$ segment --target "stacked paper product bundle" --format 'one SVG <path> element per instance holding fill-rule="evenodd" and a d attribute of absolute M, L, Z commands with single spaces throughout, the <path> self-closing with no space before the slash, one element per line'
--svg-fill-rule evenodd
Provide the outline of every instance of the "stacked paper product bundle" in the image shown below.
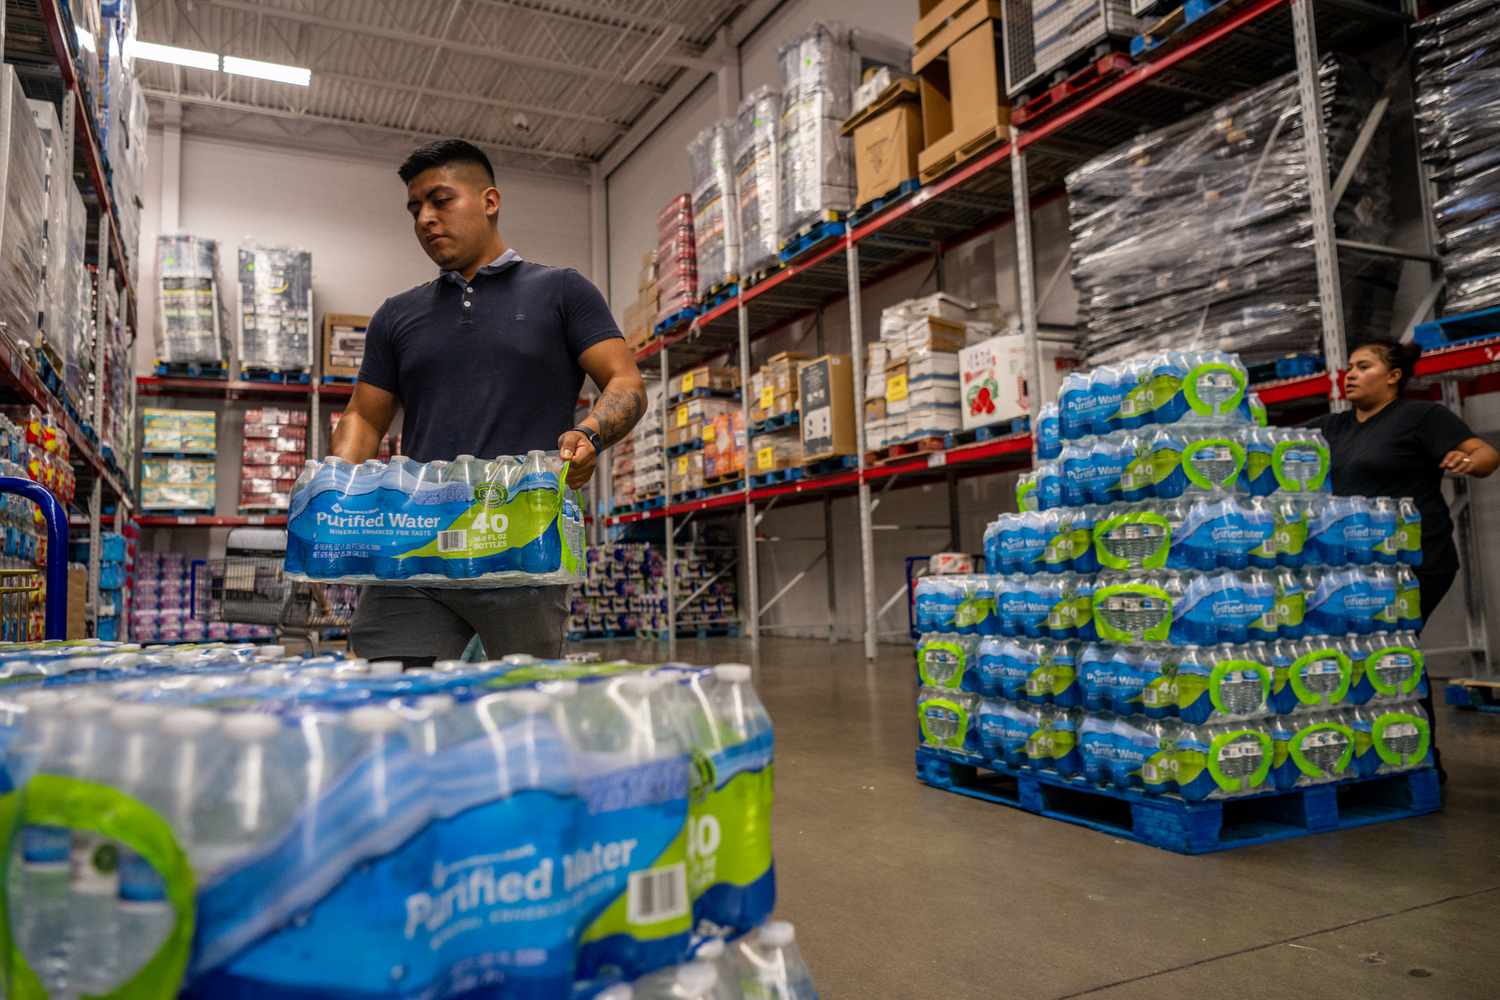
<path fill-rule="evenodd" d="M 2 890 L 14 944 L 3 988 L 49 995 L 247 996 L 342 991 L 420 996 L 482 992 L 499 1000 L 620 997 L 815 1000 L 816 992 L 791 924 L 773 919 L 777 882 L 772 849 L 774 729 L 746 666 L 540 660 L 517 653 L 475 664 L 447 661 L 417 672 L 341 655 L 290 657 L 282 647 L 218 642 L 173 649 L 88 642 L 29 644 L 0 655 L 7 710 L 0 721 L 0 766 L 17 789 L 18 857 Z M 83 963 L 52 960 L 59 948 L 98 957 Z M 362 942 L 329 948 L 326 927 Z M 396 914 L 390 920 L 368 920 L 372 899 Z M 193 914 L 191 935 L 181 933 L 181 911 Z"/>
<path fill-rule="evenodd" d="M 136 557 L 130 616 L 130 634 L 133 641 L 164 643 L 193 642 L 228 639 L 247 640 L 272 638 L 275 630 L 266 626 L 231 625 L 221 622 L 209 622 L 193 610 L 194 599 L 206 600 L 207 577 L 199 560 L 196 581 L 194 575 L 194 558 L 182 553 L 138 553 Z"/>
<path fill-rule="evenodd" d="M 355 465 L 335 457 L 306 463 L 290 498 L 286 569 L 293 579 L 350 584 L 397 581 L 430 586 L 463 587 L 535 586 L 578 582 L 583 577 L 583 506 L 576 492 L 565 489 L 567 465 L 555 452 L 532 451 L 526 455 L 485 459 L 469 455 L 423 463 L 399 455 L 387 462 L 372 460 Z"/>
<path fill-rule="evenodd" d="M 240 247 L 238 272 L 240 289 L 239 359 L 242 369 L 276 372 L 311 372 L 313 365 L 314 341 L 311 253 L 299 249 L 250 245 Z"/>
<path fill-rule="evenodd" d="M 1500 84 L 1488 46 L 1490 36 L 1500 29 L 1500 6 L 1489 0 L 1467 0 L 1415 24 L 1415 48 L 1417 64 L 1417 115 L 1422 154 L 1430 178 L 1439 188 L 1434 210 L 1440 241 L 1438 247 L 1447 283 L 1444 311 L 1450 315 L 1500 306 L 1500 265 L 1494 253 L 1496 227 L 1495 192 L 1500 188 L 1492 152 L 1496 144 L 1496 107 L 1500 105 Z"/>
<path fill-rule="evenodd" d="M 736 121 L 714 123 L 704 130 L 688 145 L 692 182 L 694 237 L 700 291 L 707 294 L 737 281 L 740 267 L 741 236 L 734 161 Z"/>
<path fill-rule="evenodd" d="M 61 373 L 65 373 L 75 348 L 71 318 L 66 313 L 67 290 L 75 284 L 77 278 L 68 270 L 67 247 L 69 188 L 75 187 L 70 163 L 65 163 L 56 106 L 51 101 L 34 99 L 27 102 L 44 145 L 46 214 L 42 273 L 38 305 L 41 321 L 39 345 L 48 352 L 51 365 Z"/>
<path fill-rule="evenodd" d="M 376 458 L 383 461 L 387 460 L 400 451 L 400 436 L 389 431 L 382 438 L 377 448 Z M 345 412 L 344 410 L 334 410 L 329 413 L 329 433 L 328 442 L 332 441 L 340 420 Z M 296 457 L 297 470 L 301 471 L 302 457 L 299 453 Z M 284 464 L 292 459 L 287 458 L 281 461 L 273 462 L 268 464 Z M 266 452 L 267 456 L 276 452 Z M 279 454 L 291 454 L 285 452 Z"/>
<path fill-rule="evenodd" d="M 240 479 L 240 510 L 247 513 L 285 512 L 290 504 L 291 492 L 307 456 L 308 410 L 264 407 L 246 410 L 244 422 L 244 453 Z"/>
<path fill-rule="evenodd" d="M 230 354 L 229 334 L 223 322 L 218 271 L 218 247 L 216 241 L 187 234 L 163 234 L 157 238 L 157 257 L 158 303 L 156 329 L 157 360 L 169 364 L 227 365 Z"/>
<path fill-rule="evenodd" d="M 213 455 L 217 449 L 216 429 L 217 417 L 214 411 L 147 407 L 142 410 L 143 435 L 142 440 L 143 451 L 149 454 L 170 453 L 186 453 L 198 455 Z"/>
<path fill-rule="evenodd" d="M 658 244 L 655 253 L 657 311 L 652 326 L 657 327 L 675 315 L 694 306 L 699 296 L 699 281 L 693 219 L 693 200 L 691 194 L 682 194 L 672 198 L 657 215 Z"/>
<path fill-rule="evenodd" d="M 1328 444 L 1316 430 L 1265 427 L 1240 358 L 1220 351 L 1149 356 L 1065 377 L 1059 399 L 1038 420 L 1039 466 L 1018 487 L 1018 514 L 1002 514 L 985 532 L 986 574 L 925 579 L 916 593 L 922 746 L 997 770 L 1038 770 L 1077 782 L 1197 800 L 1243 796 L 1411 770 L 1431 764 L 1431 724 L 1419 701 L 1427 684 L 1414 631 L 1420 627 L 1420 596 L 1412 565 L 1420 561 L 1421 517 L 1411 499 L 1331 496 Z"/>
<path fill-rule="evenodd" d="M 662 383 L 654 382 L 647 385 L 648 403 L 642 416 L 631 434 L 634 450 L 632 479 L 637 501 L 642 501 L 662 496 L 665 487 L 666 467 L 666 446 L 662 412 Z"/>
<path fill-rule="evenodd" d="M 782 76 L 782 97 L 779 135 L 781 159 L 781 203 L 780 240 L 784 244 L 796 238 L 806 226 L 847 213 L 853 207 L 854 175 L 851 144 L 841 135 L 841 126 L 848 115 L 852 98 L 852 67 L 855 57 L 851 50 L 849 29 L 841 24 L 819 24 L 781 47 L 778 53 Z"/>
<path fill-rule="evenodd" d="M 949 433 L 961 427 L 958 351 L 965 346 L 967 335 L 965 323 L 974 305 L 942 292 L 892 305 L 882 311 L 880 349 L 867 354 L 868 362 L 882 361 L 881 368 L 867 368 L 866 413 L 876 417 L 879 440 L 867 430 L 867 438 L 876 449 L 916 438 Z"/>
<path fill-rule="evenodd" d="M 45 308 L 43 279 L 46 257 L 48 151 L 14 69 L 8 64 L 0 69 L 0 153 L 8 164 L 3 191 L 3 243 L 0 247 L 0 331 L 11 343 L 29 350 L 35 348 L 39 339 L 38 314 Z"/>
<path fill-rule="evenodd" d="M 1087 327 L 1081 346 L 1090 364 L 1116 362 L 1144 351 L 1197 349 L 1237 351 L 1253 362 L 1295 352 L 1321 353 L 1323 336 L 1296 73 L 1292 73 L 1182 122 L 1139 137 L 1074 170 L 1067 178 L 1071 219 L 1073 275 Z M 1330 170 L 1339 175 L 1379 94 L 1379 87 L 1353 63 L 1328 56 L 1318 69 L 1319 109 L 1326 127 Z M 1392 221 L 1387 130 L 1379 128 L 1334 213 L 1338 238 L 1388 244 Z M 1390 331 L 1399 262 L 1357 253 L 1340 254 L 1346 334 L 1350 342 Z"/>
<path fill-rule="evenodd" d="M 780 147 L 781 91 L 770 87 L 760 87 L 745 97 L 739 108 L 734 131 L 734 164 L 739 207 L 742 269 L 747 274 L 775 262 L 780 244 Z"/>
<path fill-rule="evenodd" d="M 140 206 L 137 195 L 144 190 L 148 120 L 146 97 L 137 77 L 137 67 L 133 56 L 136 32 L 136 6 L 131 3 L 106 4 L 102 58 L 105 80 L 103 112 L 100 117 L 105 157 L 111 168 L 112 202 L 118 214 L 121 240 L 125 249 L 127 269 L 133 281 L 138 270 L 134 252 L 140 241 Z"/>
<path fill-rule="evenodd" d="M 104 300 L 105 312 L 103 368 L 91 385 L 82 388 L 87 413 L 93 413 L 93 393 L 103 393 L 101 424 L 98 429 L 101 447 L 107 455 L 111 453 L 121 468 L 130 468 L 134 437 L 134 408 L 132 404 L 135 377 L 133 335 L 119 309 L 116 299 L 106 296 Z M 81 366 L 74 366 L 82 377 Z"/>
<path fill-rule="evenodd" d="M 142 509 L 160 512 L 210 512 L 214 510 L 216 497 L 216 414 L 212 411 L 147 408 L 142 411 L 143 430 L 141 471 Z"/>
<path fill-rule="evenodd" d="M 632 433 L 609 449 L 607 461 L 611 484 L 611 501 L 615 509 L 629 507 L 636 502 L 635 472 L 636 438 Z"/>

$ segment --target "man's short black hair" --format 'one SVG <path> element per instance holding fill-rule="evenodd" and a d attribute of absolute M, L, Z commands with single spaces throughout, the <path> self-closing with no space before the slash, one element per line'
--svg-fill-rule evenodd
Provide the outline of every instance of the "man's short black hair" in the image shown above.
<path fill-rule="evenodd" d="M 400 166 L 398 173 L 403 182 L 408 184 L 417 176 L 429 169 L 453 163 L 471 163 L 482 166 L 491 183 L 496 179 L 491 162 L 485 153 L 472 143 L 459 139 L 444 139 L 425 144 L 412 152 Z"/>

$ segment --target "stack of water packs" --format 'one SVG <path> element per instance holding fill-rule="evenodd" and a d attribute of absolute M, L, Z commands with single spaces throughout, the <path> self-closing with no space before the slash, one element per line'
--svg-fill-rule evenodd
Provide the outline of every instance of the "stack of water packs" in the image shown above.
<path fill-rule="evenodd" d="M 932 577 L 919 581 L 915 598 L 922 743 L 998 768 L 1031 767 L 1084 781 L 1198 799 L 1239 795 L 1423 766 L 1430 756 L 1430 723 L 1417 700 L 1427 691 L 1415 632 L 1421 626 L 1419 590 L 1411 567 L 1420 561 L 1420 517 L 1412 500 L 1330 496 L 1327 442 L 1315 431 L 1258 426 L 1244 368 L 1232 354 L 1169 355 L 1067 378 L 1059 407 L 1044 408 L 1039 427 L 1042 462 L 1018 487 L 1018 513 L 997 517 L 984 534 L 987 575 Z"/>
<path fill-rule="evenodd" d="M 776 896 L 771 856 L 772 726 L 745 667 L 539 661 L 521 655 L 474 665 L 451 660 L 403 674 L 399 664 L 330 658 L 290 659 L 278 648 L 216 646 L 177 652 L 114 645 L 1 652 L 0 819 L 10 859 L 3 892 L 6 996 L 228 997 L 583 998 L 710 953 L 765 922 Z M 770 969 L 764 994 L 782 996 Z M 789 946 L 789 927 L 772 936 Z"/>
<path fill-rule="evenodd" d="M 567 464 L 555 453 L 533 451 L 524 456 L 481 459 L 466 455 L 451 461 L 417 462 L 402 456 L 354 465 L 337 458 L 308 462 L 295 485 L 290 504 L 286 572 L 292 579 L 350 583 L 401 582 L 431 586 L 532 586 L 583 582 L 586 551 L 582 505 L 576 492 L 565 490 Z"/>

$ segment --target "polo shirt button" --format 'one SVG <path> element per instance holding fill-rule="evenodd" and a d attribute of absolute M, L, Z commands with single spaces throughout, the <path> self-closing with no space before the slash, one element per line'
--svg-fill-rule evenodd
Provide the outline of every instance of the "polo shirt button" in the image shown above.
<path fill-rule="evenodd" d="M 472 294 L 474 290 L 473 287 L 469 286 L 471 287 L 466 287 L 466 292 Z"/>
<path fill-rule="evenodd" d="M 465 308 L 470 308 L 471 306 L 471 302 L 466 300 L 462 303 Z"/>

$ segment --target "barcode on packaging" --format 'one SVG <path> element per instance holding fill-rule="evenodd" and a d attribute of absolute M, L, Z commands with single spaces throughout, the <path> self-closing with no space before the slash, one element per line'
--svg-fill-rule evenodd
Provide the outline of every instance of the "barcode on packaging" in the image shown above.
<path fill-rule="evenodd" d="M 438 536 L 437 545 L 439 553 L 463 551 L 468 548 L 467 531 L 459 529 L 441 531 Z"/>
<path fill-rule="evenodd" d="M 688 910 L 685 867 L 681 862 L 661 868 L 637 872 L 630 874 L 627 895 L 627 920 L 632 925 L 650 924 L 687 916 Z"/>

